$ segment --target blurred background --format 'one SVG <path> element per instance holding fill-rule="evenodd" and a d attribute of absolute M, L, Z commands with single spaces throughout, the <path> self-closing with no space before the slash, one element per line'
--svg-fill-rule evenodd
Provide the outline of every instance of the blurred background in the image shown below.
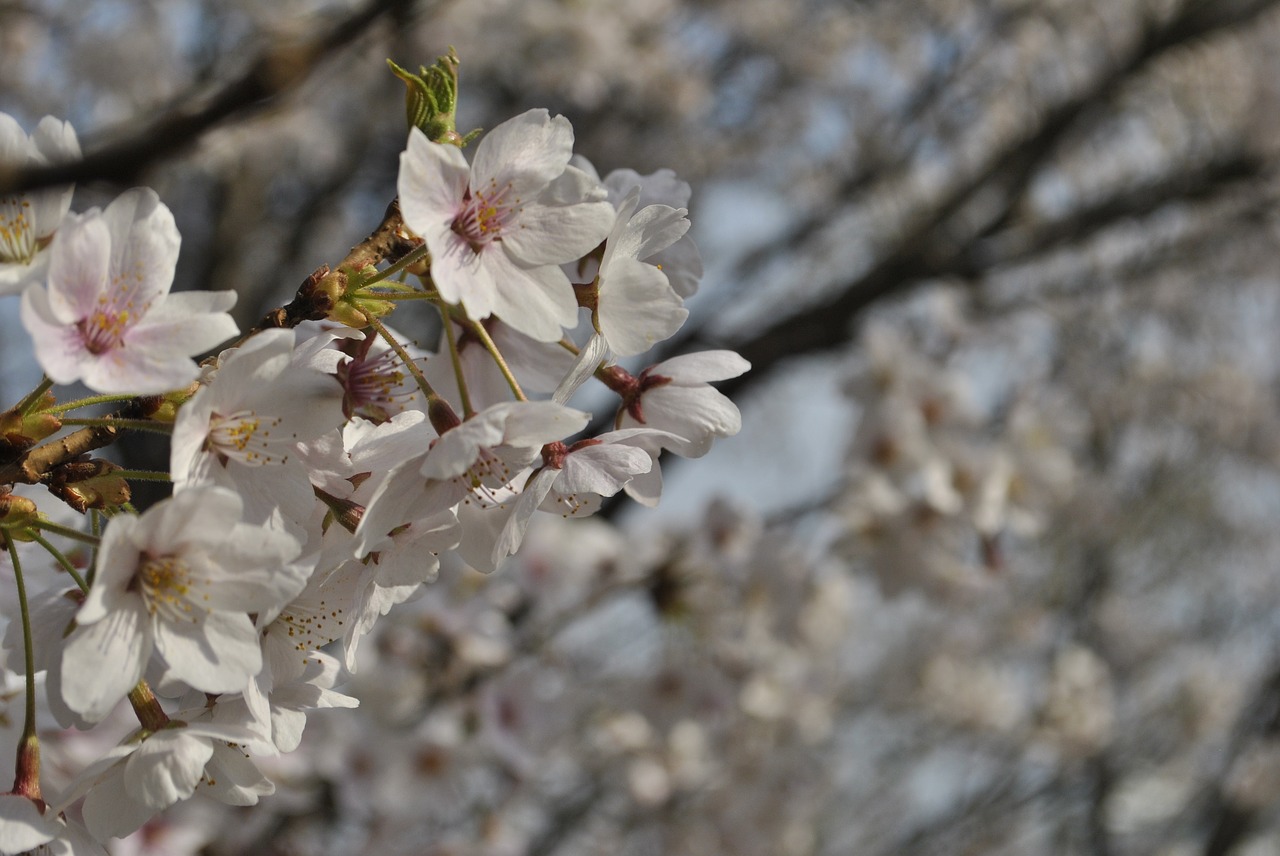
<path fill-rule="evenodd" d="M 371 231 L 392 196 L 405 132 L 403 89 L 383 60 L 416 69 L 454 46 L 462 60 L 459 128 L 487 127 L 534 106 L 566 115 L 596 168 L 673 169 L 695 189 L 690 212 L 707 271 L 687 328 L 653 357 L 732 347 L 754 364 L 750 374 L 721 386 L 743 409 L 743 431 L 698 462 L 664 460 L 668 491 L 658 512 L 614 505 L 607 521 L 546 522 L 514 563 L 488 578 L 457 566 L 381 624 L 351 685 L 362 709 L 313 714 L 303 747 L 270 769 L 279 792 L 252 810 L 193 800 L 118 845 L 116 853 L 594 854 L 1040 854 L 1280 855 L 1280 232 L 1279 225 L 1280 3 L 1275 0 L 383 0 L 379 2 L 188 0 L 0 0 L 0 107 L 30 129 L 46 113 L 71 120 L 91 157 L 73 205 L 82 210 L 141 182 L 173 208 L 184 240 L 177 288 L 236 289 L 242 328 Z M 14 401 L 39 377 L 10 297 L 0 320 L 0 395 Z M 165 450 L 135 445 L 128 454 L 166 461 Z"/>

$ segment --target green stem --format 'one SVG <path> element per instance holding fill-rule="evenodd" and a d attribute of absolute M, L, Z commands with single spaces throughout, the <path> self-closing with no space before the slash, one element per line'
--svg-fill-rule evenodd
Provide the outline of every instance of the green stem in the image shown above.
<path fill-rule="evenodd" d="M 38 532 L 32 532 L 33 539 L 55 558 L 65 572 L 69 574 L 83 592 L 87 593 L 89 588 L 87 583 L 67 557 L 50 542 Z"/>
<path fill-rule="evenodd" d="M 397 355 L 417 384 L 429 403 L 432 399 L 441 398 L 431 386 L 420 369 L 415 362 L 380 320 L 371 317 L 368 324 L 383 338 Z"/>
<path fill-rule="evenodd" d="M 46 520 L 38 520 L 32 524 L 35 528 L 54 534 L 92 545 L 96 547 L 101 544 L 101 538 L 96 535 L 84 533 L 72 528 Z"/>
<path fill-rule="evenodd" d="M 91 396 L 51 406 L 40 411 L 44 413 L 60 413 L 79 408 L 99 404 L 130 400 L 135 397 L 127 394 L 117 395 L 103 395 Z"/>
<path fill-rule="evenodd" d="M 6 535 L 5 540 L 13 567 L 23 635 L 26 696 L 22 737 L 18 749 L 14 787 L 13 791 L 35 799 L 40 799 L 39 780 L 39 746 L 36 734 L 36 700 L 34 646 L 25 583 L 15 541 L 11 535 Z"/>
<path fill-rule="evenodd" d="M 427 245 L 425 243 L 408 253 L 396 262 L 365 281 L 364 285 L 370 285 L 383 281 L 415 264 L 428 255 Z"/>
<path fill-rule="evenodd" d="M 171 481 L 172 475 L 166 471 L 138 470 L 119 470 L 110 473 L 111 476 L 134 480 L 159 481 Z"/>
<path fill-rule="evenodd" d="M 391 302 L 402 302 L 426 300 L 433 301 L 437 299 L 436 295 L 415 290 L 408 293 L 380 293 L 375 291 L 367 292 L 363 290 L 355 293 L 353 297 L 358 298 L 373 299 Z"/>
<path fill-rule="evenodd" d="M 28 395 L 24 397 L 14 409 L 24 416 L 29 415 L 39 401 L 48 390 L 52 388 L 53 382 L 49 377 L 43 376 L 41 382 Z"/>
<path fill-rule="evenodd" d="M 481 321 L 470 321 L 472 330 L 495 362 L 508 384 L 517 400 L 522 401 L 528 400 L 510 368 Z"/>
<path fill-rule="evenodd" d="M 469 395 L 469 391 L 461 364 L 456 335 L 452 321 L 447 312 L 442 312 L 442 322 L 446 335 L 456 382 L 464 411 L 465 418 L 470 418 L 475 412 Z"/>
<path fill-rule="evenodd" d="M 111 427 L 159 433 L 168 435 L 172 433 L 173 428 L 172 424 L 143 419 L 126 419 L 107 416 L 107 417 L 67 418 L 61 420 L 63 425 L 78 425 L 96 427 Z"/>

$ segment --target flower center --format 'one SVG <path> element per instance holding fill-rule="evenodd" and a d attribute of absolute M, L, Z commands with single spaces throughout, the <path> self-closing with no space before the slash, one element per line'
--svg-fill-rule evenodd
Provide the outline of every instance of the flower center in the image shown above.
<path fill-rule="evenodd" d="M 199 620 L 193 613 L 194 607 L 190 599 L 195 585 L 199 582 L 193 579 L 186 564 L 180 557 L 172 556 L 148 557 L 143 560 L 137 577 L 143 599 L 151 616 L 163 611 L 164 617 L 171 620 L 180 619 L 195 622 Z"/>
<path fill-rule="evenodd" d="M 521 210 L 522 199 L 510 197 L 511 184 L 499 187 L 492 179 L 489 187 L 484 190 L 468 191 L 452 224 L 453 231 L 467 241 L 473 251 L 478 253 L 491 242 L 501 240 L 504 231 L 512 228 Z"/>
<path fill-rule="evenodd" d="M 273 431 L 281 422 L 279 418 L 260 415 L 251 411 L 242 411 L 226 416 L 215 414 L 211 420 L 206 448 L 226 458 L 236 460 L 244 464 L 257 466 L 261 465 L 282 464 L 288 459 L 289 450 L 292 446 L 292 437 L 272 437 Z M 282 444 L 286 444 L 284 449 L 277 449 Z"/>
<path fill-rule="evenodd" d="M 35 237 L 30 216 L 30 201 L 22 196 L 0 196 L 0 262 L 29 264 L 34 257 L 37 243 Z"/>
<path fill-rule="evenodd" d="M 386 351 L 377 356 L 357 355 L 340 365 L 337 371 L 338 378 L 344 389 L 344 412 L 349 416 L 358 415 L 375 422 L 386 422 L 396 413 L 402 412 L 416 396 L 416 387 L 405 388 L 406 372 L 402 370 L 400 360 L 393 351 Z"/>
<path fill-rule="evenodd" d="M 85 348 L 90 354 L 99 355 L 112 350 L 120 346 L 125 332 L 130 327 L 131 313 L 127 310 L 117 312 L 110 309 L 98 308 L 87 318 L 80 320 L 76 325 Z"/>

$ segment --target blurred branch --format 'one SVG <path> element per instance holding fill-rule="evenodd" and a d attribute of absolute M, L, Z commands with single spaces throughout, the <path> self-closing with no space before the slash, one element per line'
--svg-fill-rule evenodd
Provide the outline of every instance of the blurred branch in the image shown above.
<path fill-rule="evenodd" d="M 977 234 L 962 242 L 944 236 L 944 226 L 971 200 L 991 187 L 1002 188 L 1003 208 L 1009 209 L 1033 174 L 1056 152 L 1059 145 L 1087 109 L 1112 97 L 1132 77 L 1174 49 L 1247 22 L 1277 5 L 1277 0 L 1256 0 L 1233 4 L 1197 2 L 1186 6 L 1180 16 L 1148 33 L 1125 58 L 1097 78 L 1091 86 L 1046 111 L 1036 130 L 1011 146 L 991 152 L 984 165 L 929 209 L 918 213 L 896 241 L 894 247 L 864 273 L 844 286 L 836 300 L 806 309 L 756 333 L 745 342 L 729 343 L 754 365 L 752 372 L 719 386 L 727 395 L 763 377 L 775 364 L 791 356 L 829 349 L 848 341 L 852 321 L 869 306 L 886 297 L 908 291 L 923 279 L 952 275 L 964 271 L 966 254 Z M 665 354 L 724 345 L 702 328 L 663 349 Z M 1002 214 L 989 220 L 985 232 L 1008 219 Z"/>
<path fill-rule="evenodd" d="M 373 0 L 315 37 L 298 43 L 275 44 L 262 52 L 240 76 L 206 98 L 194 92 L 179 98 L 171 111 L 122 140 L 93 151 L 77 161 L 34 168 L 0 165 L 0 195 L 24 192 L 47 186 L 94 181 L 129 183 L 155 163 L 188 148 L 205 132 L 227 119 L 257 111 L 284 92 L 297 86 L 327 57 L 354 41 L 386 14 L 407 12 L 416 0 Z"/>
<path fill-rule="evenodd" d="M 1174 174 L 1160 176 L 1159 180 L 1128 188 L 1117 194 L 1076 210 L 1066 217 L 1023 228 L 1012 228 L 969 246 L 956 262 L 953 274 L 965 278 L 976 279 L 996 266 L 1020 262 L 1061 246 L 1080 243 L 1123 221 L 1152 214 L 1169 203 L 1186 203 L 1204 200 L 1226 187 L 1252 184 L 1266 175 L 1267 163 L 1252 152 L 1237 152 L 1190 169 L 1185 168 Z"/>

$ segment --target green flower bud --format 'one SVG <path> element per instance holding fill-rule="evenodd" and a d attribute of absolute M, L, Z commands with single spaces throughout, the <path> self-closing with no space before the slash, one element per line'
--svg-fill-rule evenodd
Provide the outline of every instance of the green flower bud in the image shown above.
<path fill-rule="evenodd" d="M 395 75 L 406 84 L 406 115 L 409 127 L 418 127 L 431 141 L 463 147 L 481 132 L 477 129 L 464 136 L 456 131 L 457 90 L 459 58 L 451 46 L 448 55 L 438 58 L 436 64 L 430 67 L 422 66 L 416 75 L 388 60 L 388 64 Z"/>

